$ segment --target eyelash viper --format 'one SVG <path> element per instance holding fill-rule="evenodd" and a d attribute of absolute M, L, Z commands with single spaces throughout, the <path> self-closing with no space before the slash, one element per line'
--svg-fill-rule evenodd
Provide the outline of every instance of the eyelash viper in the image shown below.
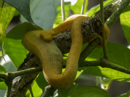
<path fill-rule="evenodd" d="M 57 89 L 66 89 L 70 87 L 73 83 L 75 79 L 78 67 L 78 62 L 80 55 L 82 47 L 83 42 L 83 38 L 81 30 L 81 23 L 89 16 L 85 16 L 79 15 L 81 16 L 75 16 L 75 15 L 67 19 L 61 24 L 57 27 L 52 29 L 43 31 L 44 30 L 37 30 L 31 31 L 25 34 L 24 39 L 23 37 L 22 43 L 26 49 L 27 49 L 32 53 L 38 56 L 40 59 L 42 63 L 42 67 L 44 76 L 47 82 L 53 87 Z M 63 56 L 61 52 L 52 39 L 54 36 L 55 35 L 68 29 L 71 29 L 71 37 L 72 41 L 71 46 L 67 60 L 67 63 L 65 71 L 62 73 Z M 107 42 L 109 35 L 109 28 L 105 25 L 104 25 L 106 36 L 106 42 Z M 89 42 L 93 41 L 93 39 L 98 37 L 102 40 L 101 36 L 98 35 L 89 41 Z M 49 42 L 46 42 L 47 41 Z"/>

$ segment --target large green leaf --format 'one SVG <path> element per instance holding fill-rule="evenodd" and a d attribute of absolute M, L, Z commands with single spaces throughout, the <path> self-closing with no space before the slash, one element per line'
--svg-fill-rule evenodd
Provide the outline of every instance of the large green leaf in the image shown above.
<path fill-rule="evenodd" d="M 110 62 L 115 65 L 122 67 L 124 67 L 128 69 L 130 69 L 130 59 L 129 61 L 130 50 L 126 47 L 118 44 L 112 43 L 108 43 L 107 48 L 108 46 L 108 52 L 109 56 L 108 54 L 109 62 Z M 85 67 L 84 72 L 84 73 L 91 74 L 99 76 L 104 76 L 112 79 L 116 79 L 122 81 L 120 80 L 128 81 L 129 83 L 130 79 L 130 75 L 119 71 L 108 68 L 103 68 L 99 66 L 98 67 L 94 66 L 90 66 L 92 67 Z M 92 61 L 97 60 L 101 58 L 102 58 L 103 54 L 102 52 L 102 48 L 96 48 L 89 56 L 86 60 L 88 61 Z"/>
<path fill-rule="evenodd" d="M 7 89 L 7 84 L 6 86 L 5 82 L 0 82 L 0 89 L 5 90 Z"/>
<path fill-rule="evenodd" d="M 25 23 L 21 24 L 12 29 L 6 36 L 6 37 L 3 44 L 3 48 L 5 53 L 9 56 L 11 60 L 14 64 L 17 68 L 21 63 L 22 63 L 26 56 L 26 55 L 28 52 L 24 47 L 21 42 L 22 39 L 25 33 L 32 30 L 33 30 L 37 29 L 32 25 L 28 23 Z"/>
<path fill-rule="evenodd" d="M 4 39 L 7 27 L 11 20 L 14 15 L 15 11 L 15 8 L 12 7 L 2 0 L 0 0 L 0 46 L 1 46 Z"/>
<path fill-rule="evenodd" d="M 37 77 L 36 81 L 39 87 L 42 89 L 46 86 L 48 85 L 48 84 L 45 79 L 43 73 L 44 72 L 40 72 L 39 76 Z"/>
<path fill-rule="evenodd" d="M 53 26 L 54 21 L 56 18 L 57 12 L 56 10 L 57 8 L 60 4 L 60 0 L 30 0 L 30 10 L 33 21 L 39 26 L 45 30 L 51 29 Z M 22 22 L 25 22 L 26 21 L 22 16 L 21 18 Z M 28 0 L 24 0 L 26 1 Z"/>
<path fill-rule="evenodd" d="M 108 54 L 108 58 L 109 62 L 110 62 L 116 65 L 124 67 L 130 69 L 130 64 L 129 66 L 130 62 L 129 57 L 130 53 L 130 49 L 129 49 L 126 47 L 122 45 L 114 43 L 108 42 L 107 45 Z M 96 48 L 89 56 L 87 59 L 90 61 L 91 60 L 98 59 L 102 58 L 103 55 L 102 48 Z"/>
<path fill-rule="evenodd" d="M 42 89 L 40 88 L 39 87 L 36 82 L 34 82 L 32 88 L 32 90 L 34 97 L 40 97 L 42 95 L 43 91 L 42 92 L 43 87 Z"/>
<path fill-rule="evenodd" d="M 58 97 L 70 97 L 70 96 L 74 91 L 75 93 L 76 88 L 77 90 L 78 84 L 73 84 L 72 86 L 67 89 L 63 90 L 58 90 Z"/>
<path fill-rule="evenodd" d="M 120 16 L 121 25 L 123 29 L 124 33 L 125 36 L 129 44 L 130 44 L 130 16 L 129 18 L 130 14 L 130 4 L 129 6 L 125 8 L 125 9 Z"/>
<path fill-rule="evenodd" d="M 30 10 L 30 6 L 29 8 L 30 2 L 30 0 L 3 0 L 18 10 L 24 17 L 25 18 L 29 21 L 27 22 L 30 22 L 31 24 L 35 24 L 34 23 L 31 17 Z"/>
<path fill-rule="evenodd" d="M 111 97 L 106 91 L 101 89 L 101 88 L 94 86 L 79 86 L 73 93 L 70 97 Z"/>
<path fill-rule="evenodd" d="M 105 91 L 98 87 L 94 86 L 77 86 L 77 84 L 72 86 L 68 89 L 66 90 L 58 90 L 58 97 L 110 97 L 110 95 Z"/>

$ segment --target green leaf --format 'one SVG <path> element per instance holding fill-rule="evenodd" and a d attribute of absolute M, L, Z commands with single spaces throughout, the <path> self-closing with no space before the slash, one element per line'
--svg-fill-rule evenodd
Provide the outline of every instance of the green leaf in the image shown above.
<path fill-rule="evenodd" d="M 6 86 L 5 82 L 0 82 L 0 89 L 6 90 L 7 88 L 7 84 Z"/>
<path fill-rule="evenodd" d="M 81 14 L 81 11 L 84 0 L 78 0 L 74 6 L 71 6 L 71 10 L 76 14 Z M 88 12 L 87 11 L 88 0 L 87 2 L 87 0 L 86 1 L 84 9 L 84 13 Z"/>
<path fill-rule="evenodd" d="M 57 14 L 58 13 L 54 22 L 53 28 L 54 27 L 55 27 L 62 23 L 63 22 L 61 12 L 61 6 L 58 6 L 56 12 L 57 10 Z M 68 3 L 64 3 L 65 17 L 66 18 L 70 17 L 69 16 L 70 6 L 70 2 L 66 2 Z"/>
<path fill-rule="evenodd" d="M 124 67 L 128 69 L 130 69 L 130 61 L 129 59 L 130 51 L 127 47 L 117 44 L 108 42 L 110 43 L 107 44 L 108 50 L 108 56 L 109 62 L 113 64 L 124 68 Z M 126 81 L 130 82 L 130 75 L 119 71 L 108 68 L 103 68 L 99 66 L 98 67 L 94 66 L 89 67 L 91 66 L 87 67 L 84 68 L 84 73 L 90 74 L 98 76 L 103 76 L 107 77 L 111 79 L 115 79 L 120 81 L 124 80 L 122 81 Z M 101 57 L 102 59 L 103 54 L 102 52 L 102 48 L 97 48 L 88 56 L 89 57 L 85 59 L 88 61 L 90 61 L 99 60 Z"/>
<path fill-rule="evenodd" d="M 93 7 L 87 12 L 87 15 L 90 17 L 94 15 L 94 14 L 100 10 L 100 5 L 98 5 Z M 111 4 L 115 1 L 117 0 L 108 0 L 103 2 L 103 6 L 105 7 Z"/>
<path fill-rule="evenodd" d="M 34 23 L 31 17 L 29 3 L 30 5 L 30 0 L 3 0 L 18 10 L 24 17 L 25 18 L 26 18 L 29 23 L 34 24 Z"/>
<path fill-rule="evenodd" d="M 21 42 L 23 37 L 25 33 L 30 31 L 32 30 L 36 30 L 36 28 L 32 25 L 28 23 L 25 23 L 21 24 L 12 29 L 6 36 L 6 37 L 3 44 L 3 48 L 4 52 L 8 55 L 16 67 L 20 67 L 19 66 L 23 61 L 25 59 L 26 55 L 28 52 L 24 47 Z"/>
<path fill-rule="evenodd" d="M 40 97 L 43 92 L 41 88 L 40 89 L 36 82 L 35 81 L 32 87 L 32 91 L 34 95 L 34 97 Z M 44 82 L 43 81 L 43 83 L 44 83 Z"/>
<path fill-rule="evenodd" d="M 15 12 L 15 8 L 11 7 L 11 6 L 4 2 L 2 1 L 4 0 L 0 0 L 0 47 L 2 44 L 3 40 L 4 40 L 7 27 L 13 17 Z"/>
<path fill-rule="evenodd" d="M 121 25 L 123 29 L 124 34 L 129 44 L 130 44 L 130 36 L 129 38 L 130 34 L 129 31 L 130 33 L 130 16 L 129 18 L 130 14 L 130 5 L 127 7 L 126 7 L 120 16 Z"/>
<path fill-rule="evenodd" d="M 7 73 L 6 69 L 1 65 L 0 66 L 0 73 Z"/>
<path fill-rule="evenodd" d="M 30 0 L 30 10 L 33 21 L 34 19 L 35 24 L 36 24 L 45 30 L 51 29 L 53 26 L 54 21 L 56 18 L 57 13 L 56 10 L 57 8 L 60 4 L 60 0 Z M 25 22 L 25 20 L 22 16 L 21 18 L 22 22 Z M 24 0 L 25 2 L 28 0 Z"/>
<path fill-rule="evenodd" d="M 19 11 L 16 10 L 14 14 L 14 16 L 16 16 L 20 15 Z"/>
<path fill-rule="evenodd" d="M 46 86 L 48 85 L 48 84 L 45 79 L 43 73 L 44 72 L 40 72 L 39 76 L 37 77 L 36 81 L 39 87 L 42 89 Z"/>
<path fill-rule="evenodd" d="M 73 93 L 70 97 L 110 97 L 110 96 L 106 91 L 101 89 L 101 88 L 94 86 L 79 86 Z"/>
<path fill-rule="evenodd" d="M 73 85 L 67 89 L 65 90 L 58 90 L 58 97 L 70 97 L 70 96 L 74 91 L 75 93 L 75 91 L 78 86 L 78 84 L 75 84 Z M 79 95 L 79 97 L 80 97 L 80 96 Z"/>
<path fill-rule="evenodd" d="M 0 66 L 0 73 L 7 73 L 6 69 L 1 65 Z M 1 77 L 0 80 L 0 82 L 3 82 L 4 81 Z"/>

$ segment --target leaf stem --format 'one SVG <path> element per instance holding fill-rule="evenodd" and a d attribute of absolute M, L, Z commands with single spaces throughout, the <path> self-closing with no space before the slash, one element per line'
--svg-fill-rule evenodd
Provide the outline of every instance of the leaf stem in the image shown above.
<path fill-rule="evenodd" d="M 64 0 L 61 0 L 61 10 L 62 18 L 63 22 L 65 19 L 65 15 L 64 4 Z"/>
<path fill-rule="evenodd" d="M 31 96 L 32 97 L 34 97 L 31 85 L 29 88 L 29 89 Z"/>
<path fill-rule="evenodd" d="M 105 37 L 104 24 L 104 13 L 103 4 L 103 0 L 100 0 L 100 4 L 101 16 L 102 26 L 103 24 L 102 28 L 102 32 L 103 44 L 103 48 L 104 58 L 107 59 L 108 59 L 107 46 L 105 41 Z"/>
<path fill-rule="evenodd" d="M 84 0 L 83 3 L 81 10 L 81 14 L 84 14 L 84 9 L 86 1 L 87 0 Z"/>

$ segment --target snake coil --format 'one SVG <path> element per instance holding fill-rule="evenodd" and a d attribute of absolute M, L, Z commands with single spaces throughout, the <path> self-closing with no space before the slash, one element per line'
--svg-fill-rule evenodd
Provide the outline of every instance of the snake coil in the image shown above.
<path fill-rule="evenodd" d="M 25 48 L 29 50 L 32 53 L 39 57 L 42 63 L 42 67 L 44 76 L 47 82 L 53 87 L 57 89 L 66 89 L 70 87 L 73 83 L 75 79 L 77 72 L 78 66 L 78 62 L 80 55 L 82 47 L 83 41 L 83 37 L 81 31 L 81 23 L 89 16 L 80 16 L 82 15 L 78 16 L 71 17 L 62 23 L 62 24 L 55 28 L 48 30 L 44 31 L 40 30 L 29 31 L 31 32 L 26 33 L 22 41 L 23 44 Z M 68 29 L 71 29 L 71 34 L 72 42 L 71 46 L 67 60 L 67 63 L 65 71 L 62 74 L 62 71 L 63 57 L 61 52 L 52 39 L 54 36 L 55 35 Z"/>

